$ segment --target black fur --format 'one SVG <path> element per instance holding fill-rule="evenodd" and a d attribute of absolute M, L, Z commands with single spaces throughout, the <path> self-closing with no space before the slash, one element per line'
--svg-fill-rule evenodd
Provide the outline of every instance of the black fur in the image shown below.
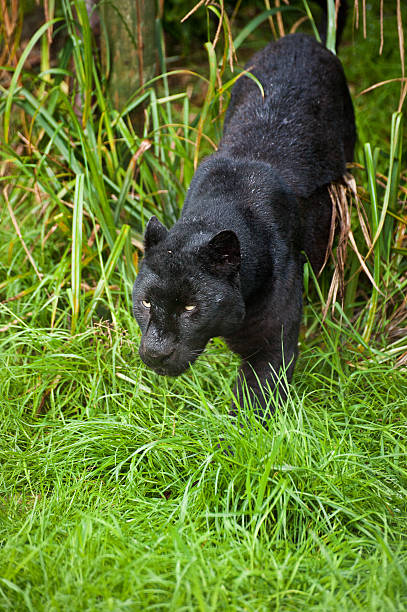
<path fill-rule="evenodd" d="M 133 290 L 134 313 L 143 332 L 140 348 L 142 360 L 160 374 L 179 375 L 200 355 L 211 336 L 223 336 L 232 350 L 243 357 L 235 391 L 239 400 L 248 388 L 260 411 L 266 407 L 268 389 L 278 389 L 280 398 L 285 398 L 286 388 L 277 378 L 283 366 L 287 367 L 287 378 L 291 378 L 297 353 L 297 345 L 302 306 L 302 249 L 306 252 L 314 268 L 318 270 L 324 259 L 330 230 L 331 210 L 328 185 L 344 176 L 346 161 L 352 161 L 355 136 L 353 108 L 341 64 L 335 56 L 311 37 L 295 33 L 272 43 L 253 57 L 248 66 L 264 87 L 264 100 L 257 84 L 247 77 L 242 77 L 235 84 L 224 124 L 224 134 L 217 152 L 203 161 L 193 177 L 179 221 L 168 231 L 153 217 L 148 224 L 145 237 L 145 256 Z"/>

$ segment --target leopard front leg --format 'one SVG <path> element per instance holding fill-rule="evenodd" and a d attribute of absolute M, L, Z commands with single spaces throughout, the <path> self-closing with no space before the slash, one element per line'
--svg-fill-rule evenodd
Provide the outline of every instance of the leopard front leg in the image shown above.
<path fill-rule="evenodd" d="M 281 348 L 274 351 L 264 345 L 259 353 L 248 359 L 244 359 L 241 364 L 234 389 L 234 395 L 239 406 L 243 406 L 244 398 L 250 402 L 256 415 L 262 420 L 274 412 L 275 408 L 285 402 L 288 392 L 288 384 L 291 380 L 297 355 L 295 348 L 285 350 Z M 281 346 L 281 336 L 279 340 Z M 276 348 L 278 343 L 276 338 Z"/>
<path fill-rule="evenodd" d="M 262 420 L 274 412 L 276 406 L 284 403 L 288 393 L 287 385 L 291 380 L 297 355 L 298 338 L 302 309 L 302 267 L 297 265 L 291 275 L 284 278 L 285 282 L 275 283 L 267 295 L 263 297 L 260 304 L 253 305 L 249 308 L 243 325 L 239 333 L 233 338 L 227 339 L 230 348 L 241 356 L 242 360 L 234 391 L 237 404 L 241 407 L 245 398 L 251 402 L 255 413 Z"/>

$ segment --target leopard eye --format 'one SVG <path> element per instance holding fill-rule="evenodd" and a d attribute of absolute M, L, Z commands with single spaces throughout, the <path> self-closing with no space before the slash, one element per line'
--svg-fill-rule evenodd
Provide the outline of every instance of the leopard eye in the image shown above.
<path fill-rule="evenodd" d="M 192 311 L 197 307 L 194 305 L 188 305 L 183 308 L 187 311 Z"/>
<path fill-rule="evenodd" d="M 145 308 L 149 309 L 151 307 L 151 303 L 147 301 L 143 300 L 142 299 L 142 304 Z"/>

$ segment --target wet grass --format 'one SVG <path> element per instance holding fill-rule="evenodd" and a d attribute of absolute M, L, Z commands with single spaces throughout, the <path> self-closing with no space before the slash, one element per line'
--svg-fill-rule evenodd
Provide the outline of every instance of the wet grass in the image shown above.
<path fill-rule="evenodd" d="M 301 354 L 287 407 L 271 418 L 268 431 L 257 424 L 248 407 L 242 409 L 237 428 L 227 415 L 236 362 L 218 341 L 191 371 L 177 380 L 162 379 L 147 371 L 133 351 L 139 333 L 126 311 L 117 313 L 126 330 L 99 325 L 81 334 L 26 327 L 2 342 L 0 349 L 5 360 L 0 382 L 1 440 L 1 515 L 0 590 L 3 609 L 59 610 L 134 609 L 156 606 L 160 609 L 299 609 L 306 604 L 318 609 L 402 610 L 407 604 L 406 547 L 407 451 L 406 439 L 407 389 L 406 373 L 366 359 L 362 367 L 354 367 L 352 356 L 346 350 L 338 357 L 326 350 L 306 350 Z"/>

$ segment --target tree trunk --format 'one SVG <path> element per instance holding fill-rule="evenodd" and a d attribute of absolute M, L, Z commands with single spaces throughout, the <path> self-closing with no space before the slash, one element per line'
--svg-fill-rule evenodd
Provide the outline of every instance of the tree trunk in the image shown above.
<path fill-rule="evenodd" d="M 115 107 L 121 112 L 132 95 L 150 79 L 155 75 L 156 55 L 155 30 L 156 4 L 155 0 L 107 0 L 101 4 L 101 13 L 108 40 L 104 40 L 102 29 L 103 58 L 105 67 L 110 66 L 108 87 L 110 95 Z"/>

